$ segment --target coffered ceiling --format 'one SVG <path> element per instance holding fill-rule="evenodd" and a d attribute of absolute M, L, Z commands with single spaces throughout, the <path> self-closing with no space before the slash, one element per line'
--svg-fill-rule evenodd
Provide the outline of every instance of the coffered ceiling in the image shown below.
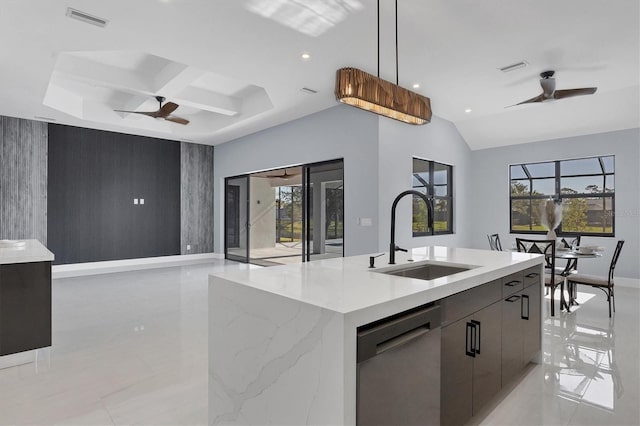
<path fill-rule="evenodd" d="M 54 120 L 58 123 L 211 144 L 217 144 L 336 105 L 333 90 L 336 69 L 349 65 L 377 74 L 376 0 L 65 0 L 3 0 L 0 16 L 0 33 L 3 43 L 0 71 L 0 115 Z M 434 114 L 454 122 L 471 148 L 476 149 L 636 127 L 640 127 L 640 9 L 638 0 L 453 0 L 398 0 L 399 84 L 431 98 Z M 556 70 L 557 89 L 598 86 L 597 94 L 553 102 L 504 108 L 541 93 L 538 73 L 548 69 Z M 381 0 L 380 77 L 395 81 L 394 0 Z M 117 113 L 113 109 L 156 110 L 154 95 L 162 95 L 181 105 L 175 113 L 192 121 L 187 127 L 146 117 Z M 109 21 L 103 28 L 66 17 L 68 6 Z M 524 60 L 527 66 L 504 74 L 498 68 Z"/>

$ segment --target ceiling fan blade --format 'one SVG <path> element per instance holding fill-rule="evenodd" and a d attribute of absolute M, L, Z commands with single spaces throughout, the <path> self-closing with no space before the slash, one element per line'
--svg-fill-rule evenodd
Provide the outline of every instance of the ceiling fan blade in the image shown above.
<path fill-rule="evenodd" d="M 159 118 L 158 111 L 149 112 L 137 111 L 117 110 L 115 110 L 113 111 L 120 112 L 135 114 L 138 114 L 148 116 L 155 118 Z"/>
<path fill-rule="evenodd" d="M 179 105 L 172 102 L 168 102 L 160 108 L 159 112 L 161 117 L 166 117 L 176 110 L 179 106 Z"/>
<path fill-rule="evenodd" d="M 554 99 L 560 99 L 572 97 L 576 96 L 591 95 L 595 93 L 598 87 L 592 87 L 590 88 L 567 89 L 565 90 L 556 90 L 554 93 Z"/>
<path fill-rule="evenodd" d="M 519 105 L 530 103 L 534 103 L 541 102 L 545 99 L 544 96 L 544 92 L 543 94 L 537 95 L 537 96 L 521 102 L 513 105 L 510 105 L 504 108 L 507 108 Z"/>
<path fill-rule="evenodd" d="M 187 120 L 183 118 L 175 116 L 169 116 L 167 117 L 163 117 L 165 120 L 173 122 L 179 124 L 185 125 L 189 124 L 189 120 Z"/>

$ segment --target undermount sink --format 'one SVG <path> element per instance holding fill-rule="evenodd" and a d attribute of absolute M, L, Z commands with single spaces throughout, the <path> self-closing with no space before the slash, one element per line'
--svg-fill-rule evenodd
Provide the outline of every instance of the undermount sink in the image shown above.
<path fill-rule="evenodd" d="M 431 280 L 470 270 L 474 266 L 449 265 L 445 265 L 430 263 L 427 264 L 413 265 L 398 268 L 376 271 L 385 274 L 424 280 Z"/>

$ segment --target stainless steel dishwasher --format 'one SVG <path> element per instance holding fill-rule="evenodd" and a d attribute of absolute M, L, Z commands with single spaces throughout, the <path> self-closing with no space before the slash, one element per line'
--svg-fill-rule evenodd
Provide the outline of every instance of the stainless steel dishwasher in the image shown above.
<path fill-rule="evenodd" d="M 440 305 L 426 305 L 375 322 L 358 328 L 357 335 L 357 372 L 358 376 L 357 397 L 357 425 L 437 425 L 440 421 L 441 327 Z"/>

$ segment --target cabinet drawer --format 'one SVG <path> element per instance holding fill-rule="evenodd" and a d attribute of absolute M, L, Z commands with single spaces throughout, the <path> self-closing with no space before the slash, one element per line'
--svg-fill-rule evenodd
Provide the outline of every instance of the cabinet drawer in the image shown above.
<path fill-rule="evenodd" d="M 499 279 L 453 295 L 441 300 L 442 316 L 442 324 L 443 326 L 449 323 L 456 321 L 477 311 L 501 299 L 502 295 L 502 281 Z"/>
<path fill-rule="evenodd" d="M 508 296 L 523 289 L 524 288 L 523 277 L 523 272 L 521 271 L 516 273 L 515 273 L 502 278 L 502 297 Z"/>
<path fill-rule="evenodd" d="M 540 285 L 541 279 L 540 274 L 541 268 L 540 266 L 536 266 L 528 269 L 523 272 L 523 279 L 525 288 L 531 285 L 536 284 Z"/>

